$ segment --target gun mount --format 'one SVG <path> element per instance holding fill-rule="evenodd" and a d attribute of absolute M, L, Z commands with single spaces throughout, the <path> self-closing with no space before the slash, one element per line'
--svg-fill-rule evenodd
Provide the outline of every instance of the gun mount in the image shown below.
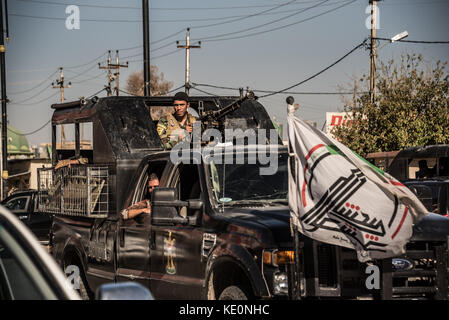
<path fill-rule="evenodd" d="M 222 120 L 225 116 L 233 112 L 242 106 L 243 102 L 247 100 L 255 100 L 256 97 L 252 91 L 248 91 L 248 92 L 245 96 L 241 97 L 220 109 L 216 110 L 203 111 L 199 119 L 201 123 L 203 133 L 206 129 L 215 128 L 222 132 L 223 132 L 224 128 L 224 124 Z"/>

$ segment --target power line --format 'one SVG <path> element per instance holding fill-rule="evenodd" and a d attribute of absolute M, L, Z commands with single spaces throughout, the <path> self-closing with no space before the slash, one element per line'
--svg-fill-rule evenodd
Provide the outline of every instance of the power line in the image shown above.
<path fill-rule="evenodd" d="M 340 62 L 355 51 L 365 45 L 367 40 L 364 40 L 363 42 L 356 46 L 343 56 L 337 60 L 327 67 L 318 72 L 306 79 L 300 82 L 290 86 L 284 89 L 270 93 L 260 97 L 258 98 L 262 98 L 266 97 L 285 92 L 286 91 L 300 85 L 305 83 L 313 79 L 319 75 L 323 73 Z"/>
<path fill-rule="evenodd" d="M 219 95 L 213 94 L 203 90 L 199 89 L 195 86 L 192 86 L 193 89 L 205 94 L 212 96 L 219 97 Z"/>
<path fill-rule="evenodd" d="M 143 21 L 134 19 L 132 20 L 110 19 L 87 19 L 83 18 L 79 21 L 86 22 L 94 22 L 121 23 L 140 23 Z M 9 16 L 13 16 L 17 17 L 28 18 L 46 20 L 52 20 L 59 21 L 66 20 L 66 18 L 52 17 L 47 17 L 30 15 L 20 14 L 10 13 Z"/>
<path fill-rule="evenodd" d="M 182 49 L 177 49 L 175 50 L 174 50 L 165 54 L 164 54 L 157 56 L 151 58 L 151 60 L 153 60 L 165 57 L 171 55 L 180 51 L 182 51 Z M 127 62 L 140 62 L 144 60 L 142 59 L 138 59 L 134 60 L 130 60 Z"/>
<path fill-rule="evenodd" d="M 34 1 L 26 0 L 16 0 L 19 1 L 34 4 L 41 4 L 58 5 L 62 6 L 75 5 L 85 7 L 99 8 L 108 9 L 130 9 L 141 10 L 141 7 L 118 6 L 104 6 L 98 5 L 84 4 L 64 3 L 47 1 L 43 1 L 33 0 Z"/>
<path fill-rule="evenodd" d="M 284 4 L 282 3 L 277 3 L 273 4 L 259 5 L 235 6 L 211 7 L 178 7 L 174 8 L 164 7 L 151 7 L 150 10 L 173 11 L 198 10 L 220 10 L 241 9 L 258 8 L 267 7 L 271 7 Z M 34 1 L 26 0 L 18 0 L 18 1 L 37 4 L 45 4 L 65 6 L 72 5 L 76 5 L 82 7 L 100 8 L 107 9 L 126 9 L 141 10 L 141 7 L 121 6 L 108 6 L 100 5 L 68 3 L 63 3 L 47 1 L 43 1 L 33 0 Z M 313 3 L 318 1 L 312 1 L 299 1 L 298 4 Z"/>
<path fill-rule="evenodd" d="M 174 89 L 172 89 L 165 94 L 168 94 L 178 90 L 185 87 L 183 86 L 185 85 L 182 85 Z"/>
<path fill-rule="evenodd" d="M 59 93 L 57 92 L 56 92 L 51 95 L 39 101 L 30 103 L 22 103 L 29 100 L 22 101 L 21 103 L 10 102 L 10 104 L 19 105 L 36 105 L 50 99 L 51 98 L 57 95 Z"/>
<path fill-rule="evenodd" d="M 351 4 L 357 1 L 358 0 L 351 0 L 342 5 L 332 9 L 310 17 L 285 25 L 281 26 L 271 29 L 257 32 L 245 35 L 233 37 L 203 40 L 201 41 L 206 42 L 223 41 L 239 39 L 254 36 L 271 32 L 279 30 L 295 25 L 308 21 L 326 14 L 329 13 L 333 12 L 341 8 Z M 195 39 L 195 41 L 198 40 L 202 40 L 200 39 Z"/>
<path fill-rule="evenodd" d="M 82 83 L 88 81 L 90 81 L 94 79 L 101 78 L 99 77 L 104 76 L 104 74 L 102 71 L 101 73 L 96 75 L 96 76 L 90 78 L 84 79 L 77 81 L 73 81 L 71 82 L 75 84 L 79 83 Z"/>
<path fill-rule="evenodd" d="M 239 30 L 239 31 L 225 33 L 212 36 L 204 38 L 198 40 L 204 41 L 209 39 L 220 38 L 226 36 L 244 32 L 252 30 L 272 24 L 286 19 L 304 12 L 311 9 L 315 8 L 324 3 L 328 2 L 330 0 L 324 0 L 319 3 L 315 5 L 295 11 L 295 12 L 286 16 L 255 26 Z"/>
<path fill-rule="evenodd" d="M 406 40 L 402 39 L 404 40 L 398 40 L 394 42 L 398 42 L 413 43 L 430 44 L 449 44 L 449 41 L 431 41 L 413 40 Z M 387 41 L 391 42 L 391 39 L 387 38 L 380 38 L 376 37 L 378 38 L 372 38 L 375 40 Z"/>
<path fill-rule="evenodd" d="M 18 135 L 24 136 L 31 135 L 41 130 L 47 126 L 51 121 L 51 119 L 48 121 L 38 129 L 37 129 L 33 131 L 28 133 L 24 133 L 16 132 L 16 131 L 9 128 L 7 128 L 8 130 L 9 131 L 14 133 Z"/>
<path fill-rule="evenodd" d="M 109 52 L 105 51 L 100 55 L 94 59 L 93 59 L 88 62 L 78 65 L 65 67 L 65 69 L 75 69 L 91 64 L 95 62 L 95 63 L 101 58 Z"/>
<path fill-rule="evenodd" d="M 21 103 L 26 102 L 36 97 L 37 96 L 38 96 L 44 92 L 48 89 L 49 89 L 48 85 L 47 87 L 45 87 L 40 91 L 34 95 L 27 98 L 21 101 L 15 102 L 15 104 L 23 104 Z"/>
<path fill-rule="evenodd" d="M 86 99 L 89 99 L 93 97 L 94 96 L 95 96 L 105 90 L 107 89 L 105 88 L 102 89 L 95 93 L 87 97 Z"/>
<path fill-rule="evenodd" d="M 353 94 L 353 92 L 291 92 L 287 91 L 281 93 L 285 94 L 289 94 L 308 95 L 338 95 L 342 94 L 346 95 L 349 94 Z M 229 90 L 239 90 L 240 88 L 227 87 L 207 84 L 196 83 L 192 83 L 192 85 L 199 86 L 209 87 L 213 88 Z M 251 89 L 251 91 L 256 92 L 269 93 L 273 93 L 277 91 L 255 89 Z"/>
<path fill-rule="evenodd" d="M 282 4 L 278 5 L 272 8 L 256 13 L 237 17 L 233 17 L 232 20 L 216 23 L 205 25 L 197 26 L 193 26 L 189 28 L 194 29 L 195 29 L 220 25 L 226 24 L 242 20 L 248 18 L 264 14 L 268 12 L 272 11 L 284 6 L 289 5 L 296 1 L 297 0 L 293 0 Z"/>
<path fill-rule="evenodd" d="M 47 83 L 48 80 L 55 75 L 58 71 L 59 70 L 56 70 L 41 82 L 33 87 L 25 90 L 20 91 L 10 92 L 12 94 L 19 94 L 31 91 L 41 86 L 42 84 Z"/>

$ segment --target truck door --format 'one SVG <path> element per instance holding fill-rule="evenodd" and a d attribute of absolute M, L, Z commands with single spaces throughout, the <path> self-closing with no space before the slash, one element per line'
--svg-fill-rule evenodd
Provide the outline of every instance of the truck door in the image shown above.
<path fill-rule="evenodd" d="M 176 225 L 174 226 L 152 226 L 151 277 L 151 290 L 156 299 L 202 299 L 202 288 L 204 284 L 205 264 L 201 258 L 201 249 L 203 234 L 203 229 L 201 225 L 202 214 L 202 210 L 192 210 L 184 207 L 179 210 L 182 216 L 193 216 L 198 218 L 195 226 Z M 199 165 L 193 164 L 179 164 L 173 168 L 168 178 L 167 186 L 177 188 L 180 199 L 184 201 L 190 199 L 203 199 L 202 192 L 203 188 L 200 176 Z"/>
<path fill-rule="evenodd" d="M 143 213 L 134 218 L 126 220 L 120 218 L 117 243 L 118 260 L 117 277 L 117 281 L 136 281 L 148 288 L 150 287 L 150 239 L 151 215 Z M 143 200 L 150 200 L 150 192 L 147 186 L 151 174 L 156 174 L 161 182 L 163 171 L 168 161 L 159 159 L 152 159 L 141 169 L 130 205 L 137 203 Z"/>

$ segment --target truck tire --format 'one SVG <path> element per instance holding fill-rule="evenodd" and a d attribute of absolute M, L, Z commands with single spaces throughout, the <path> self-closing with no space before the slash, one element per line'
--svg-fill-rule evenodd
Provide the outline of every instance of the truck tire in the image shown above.
<path fill-rule="evenodd" d="M 219 297 L 219 300 L 248 300 L 248 296 L 247 295 L 240 287 L 236 286 L 229 286 L 223 290 Z"/>

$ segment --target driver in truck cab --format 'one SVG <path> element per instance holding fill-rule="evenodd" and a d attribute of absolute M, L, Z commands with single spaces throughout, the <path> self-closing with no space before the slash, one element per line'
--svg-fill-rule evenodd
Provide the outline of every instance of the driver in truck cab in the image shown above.
<path fill-rule="evenodd" d="M 151 207 L 150 200 L 146 199 L 145 199 L 123 210 L 121 213 L 123 220 L 133 219 L 135 217 L 143 213 L 151 214 Z M 148 185 L 148 190 L 150 197 L 155 187 L 156 189 L 159 185 L 159 181 L 158 176 L 154 173 L 152 173 L 149 178 Z"/>
<path fill-rule="evenodd" d="M 187 134 L 191 134 L 193 130 L 193 124 L 197 119 L 186 111 L 190 107 L 188 94 L 183 92 L 179 92 L 174 95 L 173 102 L 175 112 L 167 114 L 166 116 L 161 117 L 157 125 L 157 131 L 163 143 L 165 148 L 170 149 L 185 138 Z"/>

